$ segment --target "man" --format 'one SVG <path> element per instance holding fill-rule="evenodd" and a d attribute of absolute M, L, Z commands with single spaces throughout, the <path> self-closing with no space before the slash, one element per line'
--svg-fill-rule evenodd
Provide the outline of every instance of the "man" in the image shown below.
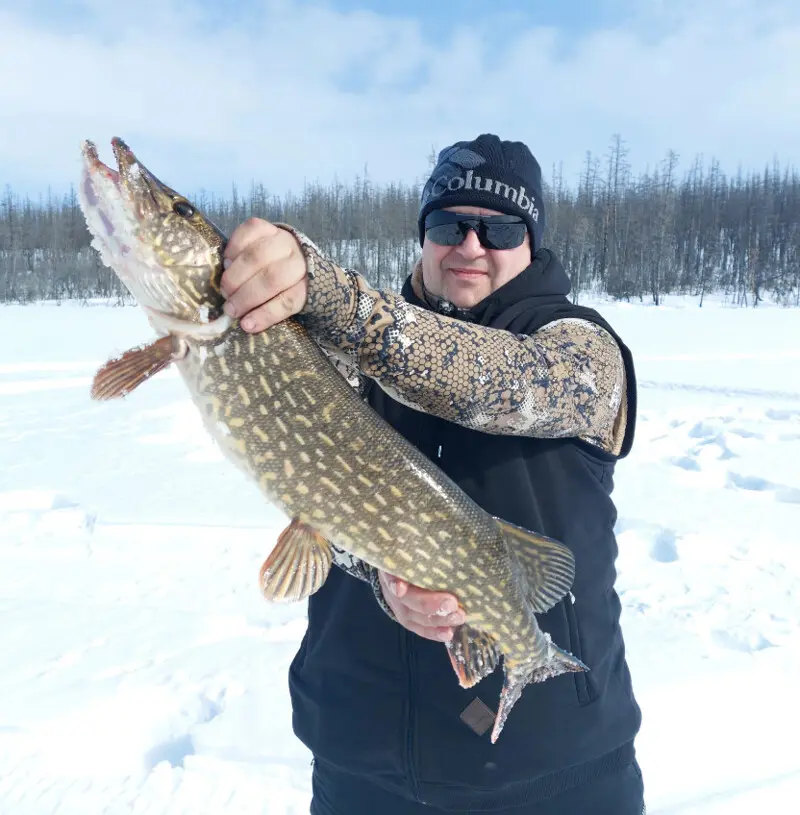
<path fill-rule="evenodd" d="M 633 748 L 641 714 L 632 690 L 619 623 L 620 603 L 614 588 L 616 510 L 611 500 L 615 462 L 631 450 L 636 412 L 635 374 L 629 349 L 597 312 L 569 302 L 570 282 L 555 255 L 543 246 L 545 214 L 539 165 L 525 145 L 486 134 L 443 150 L 422 195 L 419 222 L 422 257 L 398 295 L 373 289 L 363 277 L 324 258 L 310 240 L 290 227 L 251 219 L 231 234 L 223 280 L 229 313 L 241 318 L 245 330 L 258 331 L 294 314 L 334 359 L 351 365 L 370 404 L 490 514 L 565 542 L 576 555 L 576 575 L 571 594 L 538 619 L 555 643 L 586 663 L 590 671 L 563 674 L 525 688 L 495 745 L 487 737 L 502 683 L 501 668 L 467 691 L 459 686 L 443 644 L 463 620 L 452 596 L 411 586 L 341 554 L 324 587 L 308 601 L 308 629 L 289 673 L 295 732 L 314 754 L 312 814 L 321 815 L 404 815 L 487 811 L 531 815 L 642 815 L 643 783 Z"/>

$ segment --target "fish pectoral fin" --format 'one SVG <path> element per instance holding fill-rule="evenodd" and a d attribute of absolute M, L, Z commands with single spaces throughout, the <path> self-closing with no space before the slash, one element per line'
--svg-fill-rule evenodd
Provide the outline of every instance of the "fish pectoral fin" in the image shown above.
<path fill-rule="evenodd" d="M 495 518 L 503 531 L 507 542 L 517 558 L 526 578 L 527 586 L 526 596 L 532 605 L 533 611 L 541 613 L 546 612 L 564 597 L 571 588 L 575 572 L 574 556 L 567 546 L 551 538 L 529 531 Z"/>
<path fill-rule="evenodd" d="M 92 385 L 91 398 L 97 400 L 107 400 L 125 396 L 155 374 L 169 366 L 172 362 L 185 356 L 188 350 L 185 342 L 171 336 L 166 336 L 146 345 L 129 350 L 117 358 L 110 360 L 96 372 Z"/>
<path fill-rule="evenodd" d="M 272 602 L 295 602 L 306 598 L 316 592 L 324 583 L 329 573 L 333 557 L 333 551 L 328 540 L 311 527 L 294 518 L 289 526 L 281 533 L 274 548 L 260 569 L 259 578 L 262 593 L 266 599 Z"/>
<path fill-rule="evenodd" d="M 453 637 L 450 641 L 446 642 L 449 658 L 462 688 L 470 688 L 494 671 L 499 661 L 499 654 L 495 641 L 491 636 L 468 625 L 464 624 L 455 629 Z"/>
<path fill-rule="evenodd" d="M 528 684 L 542 682 L 565 673 L 589 670 L 580 660 L 555 645 L 548 637 L 547 648 L 547 656 L 544 662 L 520 662 L 506 659 L 504 663 L 505 677 L 491 738 L 492 743 L 496 742 L 513 707 Z"/>

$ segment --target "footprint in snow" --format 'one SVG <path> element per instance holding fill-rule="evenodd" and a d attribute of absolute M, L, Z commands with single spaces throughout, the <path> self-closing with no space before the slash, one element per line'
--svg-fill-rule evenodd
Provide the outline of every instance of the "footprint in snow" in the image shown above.
<path fill-rule="evenodd" d="M 674 530 L 662 527 L 657 524 L 637 518 L 619 518 L 614 530 L 621 547 L 625 550 L 627 556 L 643 560 L 647 558 L 658 563 L 674 563 L 680 558 L 677 545 L 678 535 Z"/>
<path fill-rule="evenodd" d="M 226 693 L 224 689 L 213 699 L 202 693 L 198 695 L 193 704 L 182 705 L 180 719 L 173 724 L 174 733 L 154 745 L 144 753 L 143 764 L 148 771 L 152 771 L 159 763 L 166 762 L 173 767 L 183 767 L 186 758 L 196 753 L 194 736 L 191 731 L 198 726 L 208 724 L 219 716 L 224 711 Z"/>
<path fill-rule="evenodd" d="M 775 496 L 776 500 L 782 503 L 787 503 L 800 504 L 800 489 L 786 486 L 777 486 L 775 489 Z"/>
<path fill-rule="evenodd" d="M 701 439 L 708 439 L 712 440 L 719 435 L 720 429 L 717 423 L 705 420 L 701 420 L 694 425 L 689 431 L 688 434 L 690 438 Z"/>
<path fill-rule="evenodd" d="M 652 559 L 661 563 L 669 563 L 677 561 L 679 557 L 677 546 L 677 536 L 673 530 L 666 529 L 662 529 L 655 535 L 650 548 L 650 554 Z"/>
<path fill-rule="evenodd" d="M 800 410 L 792 409 L 781 409 L 771 408 L 766 410 L 765 415 L 769 418 L 775 421 L 790 421 L 794 419 L 800 419 Z"/>
<path fill-rule="evenodd" d="M 143 760 L 145 768 L 150 772 L 159 764 L 166 761 L 172 768 L 183 767 L 186 757 L 195 754 L 195 745 L 192 736 L 188 734 L 184 734 L 156 745 L 144 755 Z"/>
<path fill-rule="evenodd" d="M 729 470 L 727 477 L 728 485 L 737 488 L 752 491 L 767 491 L 773 487 L 772 483 L 765 479 L 759 476 L 754 476 L 742 475 Z"/>
<path fill-rule="evenodd" d="M 748 439 L 760 440 L 764 439 L 764 435 L 760 433 L 753 431 L 748 430 L 744 428 L 732 428 L 729 432 L 733 435 Z"/>
<path fill-rule="evenodd" d="M 742 475 L 730 470 L 727 475 L 727 487 L 759 492 L 772 492 L 776 500 L 782 503 L 800 503 L 800 489 L 772 482 L 759 476 Z"/>
<path fill-rule="evenodd" d="M 689 454 L 690 455 L 676 456 L 670 457 L 667 459 L 668 463 L 688 471 L 701 471 L 701 466 L 693 456 Z"/>
<path fill-rule="evenodd" d="M 97 518 L 97 513 L 75 501 L 64 493 L 35 489 L 33 490 L 17 490 L 0 493 L 0 524 L 9 532 L 28 533 L 26 539 L 30 539 L 30 533 L 35 533 L 44 537 L 89 536 L 93 534 Z"/>
<path fill-rule="evenodd" d="M 717 629 L 712 632 L 712 639 L 719 645 L 728 649 L 748 653 L 755 652 L 776 646 L 760 632 L 750 632 L 734 629 Z"/>
<path fill-rule="evenodd" d="M 722 417 L 712 421 L 702 420 L 694 425 L 688 432 L 689 437 L 698 441 L 690 452 L 691 455 L 697 455 L 713 446 L 719 447 L 720 451 L 718 460 L 727 460 L 738 456 L 728 445 L 728 433 L 740 435 L 747 432 L 736 429 L 724 429 L 721 425 L 728 424 L 733 421 L 732 417 Z"/>

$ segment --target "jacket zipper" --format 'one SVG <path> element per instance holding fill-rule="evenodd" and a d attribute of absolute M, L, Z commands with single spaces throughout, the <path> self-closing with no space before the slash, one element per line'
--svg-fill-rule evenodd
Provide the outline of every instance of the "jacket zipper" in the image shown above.
<path fill-rule="evenodd" d="M 412 640 L 413 634 L 406 630 L 404 634 L 404 645 L 406 660 L 408 681 L 407 694 L 408 703 L 407 708 L 406 733 L 406 761 L 412 792 L 415 798 L 423 803 L 419 795 L 419 780 L 416 763 L 416 756 L 414 748 L 415 728 L 415 693 L 416 689 L 415 674 L 415 659 Z"/>
<path fill-rule="evenodd" d="M 569 635 L 569 649 L 572 655 L 583 661 L 583 656 L 576 612 L 574 608 L 575 598 L 571 591 L 564 603 Z M 592 701 L 592 693 L 586 676 L 583 671 L 578 671 L 573 674 L 578 700 L 582 705 Z"/>

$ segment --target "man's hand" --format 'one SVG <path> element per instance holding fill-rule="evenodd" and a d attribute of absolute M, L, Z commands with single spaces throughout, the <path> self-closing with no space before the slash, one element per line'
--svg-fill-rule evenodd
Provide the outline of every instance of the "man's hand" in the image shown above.
<path fill-rule="evenodd" d="M 290 232 L 262 219 L 252 217 L 237 227 L 231 235 L 224 253 L 226 268 L 221 280 L 222 291 L 228 297 L 224 309 L 230 316 L 240 318 L 240 325 L 245 331 L 259 332 L 301 311 L 307 299 L 308 285 L 305 259 L 295 238 Z"/>
<path fill-rule="evenodd" d="M 453 633 L 453 627 L 464 623 L 464 613 L 459 609 L 456 597 L 449 593 L 431 591 L 414 586 L 388 573 L 380 571 L 379 578 L 385 599 L 400 624 L 409 630 L 425 638 L 441 642 L 451 640 Z"/>

